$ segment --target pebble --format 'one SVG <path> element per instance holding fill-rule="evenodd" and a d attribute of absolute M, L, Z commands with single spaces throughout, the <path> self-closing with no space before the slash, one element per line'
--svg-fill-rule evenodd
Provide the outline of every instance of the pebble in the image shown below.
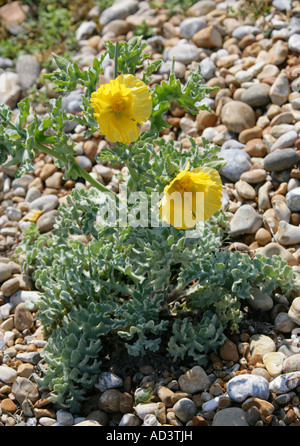
<path fill-rule="evenodd" d="M 218 154 L 218 155 L 226 161 L 226 165 L 220 169 L 220 174 L 229 180 L 233 182 L 237 182 L 240 178 L 243 173 L 247 171 L 251 168 L 251 164 L 250 157 L 247 153 L 239 149 L 221 149 Z"/>
<path fill-rule="evenodd" d="M 188 398 L 182 398 L 174 404 L 173 409 L 175 416 L 184 423 L 186 423 L 192 419 L 196 414 L 197 412 L 197 408 L 194 402 Z"/>
<path fill-rule="evenodd" d="M 221 113 L 221 120 L 224 125 L 231 131 L 238 134 L 242 131 L 246 129 L 254 127 L 255 123 L 255 115 L 253 109 L 247 104 L 243 102 L 239 101 L 232 101 L 227 102 L 222 108 Z"/>
<path fill-rule="evenodd" d="M 271 377 L 275 377 L 281 374 L 283 370 L 283 363 L 286 357 L 283 353 L 279 352 L 268 352 L 270 353 L 266 353 L 263 357 L 263 362 L 266 367 L 267 370 Z"/>
<path fill-rule="evenodd" d="M 264 169 L 267 171 L 282 171 L 291 168 L 300 161 L 300 156 L 293 148 L 287 148 L 283 150 L 277 150 L 271 153 L 267 154 L 264 160 Z"/>
<path fill-rule="evenodd" d="M 275 343 L 272 338 L 263 334 L 256 334 L 252 336 L 251 336 L 249 345 L 250 351 L 251 356 L 260 355 L 263 357 L 266 353 L 272 352 L 276 351 L 276 347 Z"/>
<path fill-rule="evenodd" d="M 198 31 L 206 26 L 206 19 L 202 17 L 190 17 L 181 21 L 180 26 L 180 32 L 182 36 L 190 40 L 193 36 Z"/>
<path fill-rule="evenodd" d="M 273 304 L 273 299 L 267 294 L 258 289 L 252 288 L 249 292 L 249 296 L 247 299 L 247 301 L 251 307 L 255 310 L 262 311 L 269 311 L 273 308 L 274 302 Z"/>
<path fill-rule="evenodd" d="M 32 201 L 29 206 L 29 210 L 40 210 L 44 213 L 50 211 L 54 209 L 58 206 L 58 198 L 56 195 L 50 194 L 46 194 Z"/>
<path fill-rule="evenodd" d="M 55 220 L 58 214 L 57 210 L 52 210 L 45 212 L 37 218 L 36 223 L 37 228 L 38 226 L 39 231 L 41 234 L 46 233 L 52 230 L 54 226 Z"/>
<path fill-rule="evenodd" d="M 293 300 L 288 312 L 288 314 L 291 320 L 298 325 L 300 325 L 300 297 L 298 297 Z"/>
<path fill-rule="evenodd" d="M 300 210 L 300 187 L 295 187 L 286 194 L 286 203 L 289 208 L 292 212 L 299 212 Z"/>
<path fill-rule="evenodd" d="M 178 381 L 181 391 L 193 394 L 204 390 L 210 386 L 210 381 L 208 376 L 202 367 L 198 366 L 195 366 L 184 374 L 179 377 Z"/>
<path fill-rule="evenodd" d="M 300 34 L 295 33 L 290 36 L 288 40 L 288 46 L 291 51 L 295 51 L 296 53 L 300 53 Z"/>
<path fill-rule="evenodd" d="M 300 382 L 300 372 L 298 371 L 294 371 L 296 372 L 293 372 L 282 374 L 275 378 L 270 382 L 269 387 L 270 391 L 275 393 L 278 394 L 282 393 L 286 393 L 292 390 L 298 386 L 299 386 Z"/>
<path fill-rule="evenodd" d="M 278 242 L 279 243 L 283 245 L 289 245 L 296 244 L 300 242 L 300 227 L 295 226 L 284 221 L 280 221 L 279 223 L 278 230 L 276 234 L 276 238 Z"/>
<path fill-rule="evenodd" d="M 138 9 L 138 1 L 134 0 L 123 0 L 113 4 L 113 5 L 105 9 L 101 14 L 99 20 L 99 24 L 103 26 L 107 25 L 110 22 L 117 19 L 124 19 L 130 15 L 135 13 Z"/>
<path fill-rule="evenodd" d="M 17 57 L 16 63 L 16 74 L 17 72 L 19 82 L 22 88 L 28 90 L 34 86 L 37 82 L 39 77 L 40 71 L 40 64 L 34 56 L 28 54 L 24 54 Z"/>
<path fill-rule="evenodd" d="M 259 107 L 267 105 L 270 101 L 270 86 L 267 84 L 263 83 L 259 83 L 259 84 L 251 86 L 244 91 L 241 96 L 241 100 L 252 107 Z"/>
<path fill-rule="evenodd" d="M 236 407 L 229 407 L 231 408 L 226 408 L 217 412 L 214 416 L 212 424 L 212 426 L 249 426 L 249 425 L 246 418 L 246 413 L 243 409 Z"/>
<path fill-rule="evenodd" d="M 0 381 L 6 384 L 13 384 L 17 377 L 17 373 L 16 370 L 10 367 L 4 365 L 0 365 Z"/>
<path fill-rule="evenodd" d="M 295 143 L 298 138 L 298 133 L 294 130 L 292 130 L 288 132 L 279 137 L 271 147 L 270 151 L 272 152 L 276 150 L 277 149 L 283 149 L 293 147 Z"/>
<path fill-rule="evenodd" d="M 255 397 L 262 399 L 267 400 L 269 396 L 269 384 L 267 380 L 261 376 L 249 374 L 245 374 L 236 376 L 229 381 L 226 389 L 229 396 L 234 402 L 243 402 L 246 398 L 250 396 Z"/>
<path fill-rule="evenodd" d="M 103 392 L 108 389 L 121 387 L 123 385 L 123 381 L 120 377 L 115 374 L 111 372 L 104 372 L 99 375 L 99 379 L 97 384 L 95 384 L 95 387 L 101 391 L 102 392 Z"/>
<path fill-rule="evenodd" d="M 252 206 L 248 205 L 243 205 L 236 211 L 233 217 L 230 222 L 230 236 L 233 238 L 238 236 L 242 234 L 252 234 L 256 232 L 261 226 L 263 220 L 260 214 L 258 214 Z"/>
<path fill-rule="evenodd" d="M 295 354 L 285 359 L 283 363 L 283 373 L 289 373 L 293 372 L 300 371 L 300 352 L 299 354 Z"/>

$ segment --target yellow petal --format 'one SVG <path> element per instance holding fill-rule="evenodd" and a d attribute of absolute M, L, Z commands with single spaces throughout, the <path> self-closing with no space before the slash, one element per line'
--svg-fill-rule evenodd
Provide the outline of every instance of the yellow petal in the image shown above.
<path fill-rule="evenodd" d="M 91 98 L 91 104 L 94 109 L 94 115 L 99 125 L 101 133 L 106 136 L 112 142 L 121 142 L 125 144 L 129 144 L 137 139 L 139 135 L 139 131 L 138 124 L 143 125 L 151 115 L 152 107 L 152 99 L 148 87 L 141 80 L 130 74 L 122 74 L 107 84 L 101 84 L 97 91 L 92 93 Z"/>

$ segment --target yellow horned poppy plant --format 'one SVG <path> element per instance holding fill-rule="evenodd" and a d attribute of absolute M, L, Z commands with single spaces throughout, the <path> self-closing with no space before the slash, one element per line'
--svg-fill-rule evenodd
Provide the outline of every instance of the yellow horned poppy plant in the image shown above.
<path fill-rule="evenodd" d="M 164 189 L 164 195 L 159 204 L 159 209 L 160 215 L 163 221 L 179 229 L 186 229 L 194 227 L 197 221 L 204 221 L 208 219 L 217 211 L 221 208 L 222 184 L 220 176 L 217 170 L 206 167 L 200 167 L 189 171 L 189 164 L 185 169 L 176 176 Z"/>
<path fill-rule="evenodd" d="M 128 144 L 138 139 L 139 133 L 139 129 L 138 124 L 143 125 L 151 115 L 152 107 L 152 98 L 146 84 L 131 74 L 121 74 L 107 84 L 102 84 L 91 96 L 91 104 L 94 109 L 94 115 L 99 125 L 101 133 L 107 137 L 110 142 L 120 142 Z"/>

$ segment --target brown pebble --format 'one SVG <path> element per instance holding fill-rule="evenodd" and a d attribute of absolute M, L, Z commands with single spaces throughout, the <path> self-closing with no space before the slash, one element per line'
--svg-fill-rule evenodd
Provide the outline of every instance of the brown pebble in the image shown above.
<path fill-rule="evenodd" d="M 217 370 L 222 370 L 223 368 L 223 363 L 221 359 L 214 353 L 211 353 L 209 356 L 212 363 L 214 369 Z"/>
<path fill-rule="evenodd" d="M 14 322 L 15 328 L 20 331 L 24 331 L 23 330 L 32 328 L 34 324 L 34 320 L 31 312 L 26 308 L 24 303 L 22 302 L 15 307 Z"/>
<path fill-rule="evenodd" d="M 131 413 L 133 410 L 133 397 L 127 392 L 123 392 L 120 396 L 120 402 L 119 409 L 123 414 L 127 413 Z"/>
<path fill-rule="evenodd" d="M 295 421 L 296 416 L 294 411 L 291 407 L 286 413 L 284 418 L 283 421 L 287 424 L 289 424 Z"/>
<path fill-rule="evenodd" d="M 194 416 L 192 420 L 193 424 L 193 426 L 209 426 L 209 424 L 207 420 L 201 416 L 199 415 L 195 416 Z"/>
<path fill-rule="evenodd" d="M 1 287 L 1 291 L 5 297 L 9 297 L 10 296 L 18 290 L 20 286 L 20 283 L 18 278 L 11 278 L 4 282 Z"/>
<path fill-rule="evenodd" d="M 17 410 L 17 407 L 15 403 L 9 398 L 6 398 L 1 401 L 1 408 L 2 412 L 13 413 Z"/>
<path fill-rule="evenodd" d="M 219 352 L 221 359 L 229 361 L 238 362 L 239 358 L 237 347 L 233 342 L 228 339 L 227 339 L 220 348 L 219 351 Z"/>
<path fill-rule="evenodd" d="M 56 412 L 53 410 L 52 410 L 45 408 L 34 408 L 34 414 L 36 418 L 47 417 L 55 419 L 56 417 Z"/>

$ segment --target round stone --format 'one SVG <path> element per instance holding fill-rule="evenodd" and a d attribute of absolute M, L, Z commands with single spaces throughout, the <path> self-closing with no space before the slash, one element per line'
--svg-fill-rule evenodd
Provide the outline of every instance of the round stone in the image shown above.
<path fill-rule="evenodd" d="M 282 171 L 286 169 L 292 168 L 293 166 L 299 162 L 300 158 L 299 154 L 295 150 L 291 148 L 287 148 L 283 150 L 277 150 L 268 154 L 264 159 L 264 169 L 268 171 Z"/>
<path fill-rule="evenodd" d="M 204 390 L 210 386 L 210 382 L 209 378 L 203 368 L 199 366 L 195 366 L 184 374 L 179 377 L 178 382 L 181 390 L 188 393 L 193 394 Z"/>
<path fill-rule="evenodd" d="M 224 177 L 234 183 L 240 180 L 241 175 L 252 167 L 250 156 L 244 151 L 237 148 L 227 149 L 221 149 L 218 154 L 220 158 L 224 159 L 227 163 L 221 168 L 220 173 Z"/>
<path fill-rule="evenodd" d="M 294 329 L 296 325 L 286 312 L 280 312 L 276 317 L 274 322 L 274 326 L 275 330 L 284 333 L 289 333 Z"/>
<path fill-rule="evenodd" d="M 234 407 L 230 408 L 226 408 L 222 410 L 219 410 L 214 416 L 212 424 L 214 426 L 249 426 L 249 425 L 246 418 L 246 412 L 240 408 Z"/>
<path fill-rule="evenodd" d="M 252 288 L 249 293 L 249 298 L 247 298 L 247 301 L 251 307 L 255 310 L 262 311 L 268 311 L 272 309 L 274 304 L 272 299 L 268 294 L 264 293 L 260 290 L 255 288 Z"/>
<path fill-rule="evenodd" d="M 191 399 L 187 398 L 182 398 L 178 401 L 177 401 L 173 407 L 174 414 L 184 423 L 186 423 L 190 420 L 195 416 L 197 412 L 197 408 L 195 404 Z"/>
<path fill-rule="evenodd" d="M 299 354 L 295 354 L 285 359 L 283 363 L 283 373 L 289 373 L 293 372 L 300 371 L 300 352 Z"/>
<path fill-rule="evenodd" d="M 259 107 L 264 106 L 270 102 L 270 98 L 269 94 L 270 90 L 270 85 L 264 83 L 260 83 L 252 86 L 248 88 L 243 92 L 241 96 L 241 100 L 252 107 Z"/>
<path fill-rule="evenodd" d="M 12 388 L 12 392 L 16 399 L 21 405 L 25 399 L 29 399 L 32 403 L 34 403 L 38 400 L 40 396 L 39 395 L 38 385 L 34 383 L 28 379 L 23 377 L 17 377 L 13 384 Z"/>
<path fill-rule="evenodd" d="M 289 191 L 286 195 L 286 203 L 289 208 L 292 212 L 300 212 L 300 187 L 295 187 L 295 188 Z"/>
<path fill-rule="evenodd" d="M 256 212 L 256 211 L 252 206 L 248 205 L 243 205 L 236 211 L 230 223 L 230 237 L 236 237 L 243 234 L 252 234 L 256 232 L 261 226 L 263 221 L 262 216 Z"/>
<path fill-rule="evenodd" d="M 239 134 L 243 130 L 254 127 L 256 119 L 255 118 L 255 114 L 252 108 L 247 104 L 243 102 L 239 101 L 233 101 L 233 100 L 226 103 L 223 107 L 221 113 L 221 121 L 229 130 Z"/>
<path fill-rule="evenodd" d="M 265 366 L 271 377 L 275 377 L 280 375 L 282 373 L 283 367 L 283 363 L 286 357 L 283 353 L 279 352 L 269 352 L 271 353 L 266 353 L 263 357 L 263 362 Z"/>
<path fill-rule="evenodd" d="M 6 384 L 11 384 L 15 381 L 17 377 L 17 373 L 15 369 L 4 365 L 1 365 L 0 368 L 0 381 Z"/>
<path fill-rule="evenodd" d="M 291 320 L 295 322 L 298 325 L 300 325 L 300 297 L 298 297 L 294 299 L 290 308 L 288 312 L 288 314 Z"/>
<path fill-rule="evenodd" d="M 296 370 L 296 372 L 285 373 L 285 374 L 280 375 L 270 382 L 269 387 L 270 391 L 275 393 L 278 394 L 290 392 L 293 389 L 300 385 L 300 372 Z"/>
<path fill-rule="evenodd" d="M 267 400 L 269 396 L 269 384 L 267 380 L 261 376 L 249 374 L 244 374 L 233 377 L 228 383 L 226 389 L 230 398 L 235 402 L 242 402 L 246 400 L 249 396 L 256 397 L 262 399 Z"/>
<path fill-rule="evenodd" d="M 267 353 L 276 351 L 276 347 L 275 343 L 270 337 L 263 334 L 254 334 L 250 339 L 250 346 L 249 344 L 250 352 L 251 356 L 257 355 L 261 355 L 262 357 Z"/>
<path fill-rule="evenodd" d="M 100 374 L 98 382 L 95 386 L 97 388 L 102 392 L 103 392 L 108 389 L 113 388 L 121 387 L 123 385 L 123 381 L 120 377 L 115 374 L 111 372 L 104 372 Z"/>

